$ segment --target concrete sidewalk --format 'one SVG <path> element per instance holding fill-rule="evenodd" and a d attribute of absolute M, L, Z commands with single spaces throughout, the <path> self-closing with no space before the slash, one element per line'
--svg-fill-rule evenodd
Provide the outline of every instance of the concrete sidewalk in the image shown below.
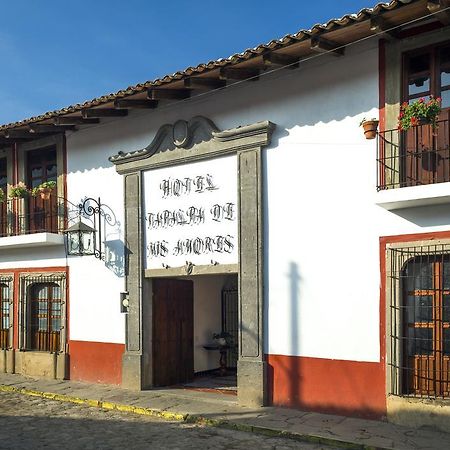
<path fill-rule="evenodd" d="M 168 419 L 202 423 L 274 436 L 283 436 L 299 440 L 355 449 L 450 449 L 450 434 L 428 429 L 416 429 L 394 425 L 389 423 L 307 412 L 284 408 L 270 407 L 252 409 L 238 406 L 233 396 L 179 389 L 168 389 L 137 392 L 124 390 L 117 387 L 68 381 L 52 380 L 39 380 L 18 375 L 0 374 L 0 391 L 10 391 L 50 398 L 61 401 L 85 404 L 90 406 L 158 416 Z"/>

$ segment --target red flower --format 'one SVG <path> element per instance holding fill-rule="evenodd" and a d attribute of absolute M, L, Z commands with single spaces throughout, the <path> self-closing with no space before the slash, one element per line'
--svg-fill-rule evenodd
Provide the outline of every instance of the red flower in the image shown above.
<path fill-rule="evenodd" d="M 437 97 L 436 100 L 436 101 L 440 103 L 442 101 L 441 97 Z"/>
<path fill-rule="evenodd" d="M 423 103 L 424 102 L 424 98 L 420 98 L 418 101 L 419 103 Z"/>
<path fill-rule="evenodd" d="M 408 107 L 408 103 L 406 102 L 404 102 L 401 106 L 402 110 L 403 109 Z"/>
<path fill-rule="evenodd" d="M 414 126 L 418 124 L 418 119 L 414 117 L 411 117 L 411 125 Z"/>

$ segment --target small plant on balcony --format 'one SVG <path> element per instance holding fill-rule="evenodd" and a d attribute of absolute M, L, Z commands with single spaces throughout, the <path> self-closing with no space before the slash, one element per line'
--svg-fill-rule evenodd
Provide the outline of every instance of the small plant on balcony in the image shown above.
<path fill-rule="evenodd" d="M 362 126 L 364 130 L 364 134 L 367 140 L 368 139 L 374 139 L 376 136 L 379 121 L 375 118 L 369 119 L 363 118 L 361 122 L 360 121 L 360 126 Z"/>
<path fill-rule="evenodd" d="M 23 198 L 27 196 L 29 192 L 24 182 L 20 181 L 15 185 L 9 185 L 9 197 L 12 198 Z"/>
<path fill-rule="evenodd" d="M 3 189 L 1 187 L 0 190 L 0 203 L 4 201 L 5 199 L 5 193 Z"/>
<path fill-rule="evenodd" d="M 398 118 L 398 129 L 401 131 L 405 131 L 413 127 L 427 123 L 431 124 L 434 131 L 437 127 L 437 122 L 439 114 L 441 111 L 441 98 L 435 98 L 431 95 L 428 101 L 423 98 L 419 98 L 417 101 L 410 103 L 404 102 L 401 106 Z"/>
<path fill-rule="evenodd" d="M 39 195 L 41 196 L 41 198 L 46 200 L 50 198 L 50 195 L 53 189 L 56 187 L 57 183 L 54 181 L 48 181 L 42 183 L 36 187 L 31 190 L 31 194 L 35 197 Z"/>

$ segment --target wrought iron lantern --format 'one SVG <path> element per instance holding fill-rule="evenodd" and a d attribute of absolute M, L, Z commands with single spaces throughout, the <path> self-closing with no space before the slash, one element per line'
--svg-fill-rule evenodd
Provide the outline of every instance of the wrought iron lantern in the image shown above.
<path fill-rule="evenodd" d="M 66 242 L 66 251 L 67 255 L 75 255 L 79 256 L 92 255 L 105 262 L 105 238 L 107 235 L 107 227 L 112 227 L 118 224 L 116 217 L 110 207 L 102 203 L 100 198 L 96 199 L 92 198 L 85 198 L 78 206 L 78 222 L 64 231 L 67 237 Z M 92 227 L 84 222 L 82 218 L 91 222 L 93 226 Z"/>
<path fill-rule="evenodd" d="M 64 231 L 67 237 L 67 254 L 70 255 L 82 256 L 85 255 L 95 255 L 95 238 L 96 230 L 90 226 L 83 222 L 82 223 L 81 218 L 78 222 L 70 227 Z"/>

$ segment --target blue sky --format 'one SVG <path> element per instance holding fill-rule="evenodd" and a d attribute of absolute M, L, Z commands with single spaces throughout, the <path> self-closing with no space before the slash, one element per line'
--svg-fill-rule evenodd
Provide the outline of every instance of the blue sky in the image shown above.
<path fill-rule="evenodd" d="M 116 91 L 125 87 L 232 54 L 282 36 L 349 13 L 358 12 L 361 8 L 373 6 L 376 1 L 338 0 L 286 0 L 282 2 L 271 0 L 186 1 L 116 0 L 79 0 L 75 2 L 60 0 L 10 0 L 2 3 L 0 34 L 0 55 L 2 63 L 0 73 L 0 124 L 9 123 Z"/>

